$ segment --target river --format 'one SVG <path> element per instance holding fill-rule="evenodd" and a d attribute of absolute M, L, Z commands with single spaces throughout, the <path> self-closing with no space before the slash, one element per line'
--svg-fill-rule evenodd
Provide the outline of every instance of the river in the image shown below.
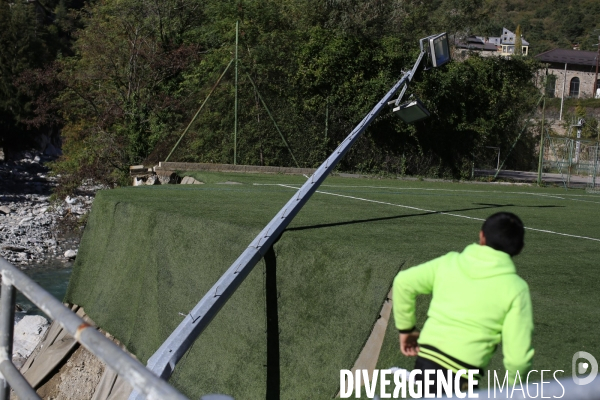
<path fill-rule="evenodd" d="M 59 300 L 63 301 L 72 271 L 72 262 L 65 263 L 58 260 L 48 260 L 44 266 L 37 267 L 23 271 L 32 279 Z M 25 315 L 41 315 L 48 318 L 43 312 L 21 293 L 17 290 L 16 303 L 24 310 L 17 313 L 16 317 L 17 321 Z"/>

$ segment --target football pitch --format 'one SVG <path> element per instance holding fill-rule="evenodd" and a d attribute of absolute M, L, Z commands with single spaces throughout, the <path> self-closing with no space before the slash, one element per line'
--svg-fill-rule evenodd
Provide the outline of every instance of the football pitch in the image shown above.
<path fill-rule="evenodd" d="M 271 390 L 281 392 L 281 398 L 332 398 L 339 388 L 339 369 L 350 369 L 369 335 L 397 272 L 475 242 L 483 220 L 494 212 L 509 211 L 519 215 L 526 227 L 524 252 L 515 258 L 518 273 L 530 286 L 534 312 L 534 369 L 564 370 L 563 378 L 571 375 L 571 358 L 577 350 L 600 356 L 600 342 L 596 330 L 600 316 L 598 274 L 600 242 L 600 197 L 558 188 L 491 184 L 475 184 L 329 177 L 300 212 L 276 244 L 276 277 L 269 280 L 269 265 L 259 264 L 176 368 L 171 382 L 191 398 L 210 392 L 226 393 L 238 398 L 263 398 Z M 144 362 L 185 315 L 304 182 L 306 178 L 298 176 L 187 172 L 205 185 L 173 185 L 119 189 L 99 193 L 82 242 L 67 300 L 82 305 L 97 324 L 112 333 Z M 412 369 L 415 360 L 401 356 L 392 317 L 384 341 L 377 368 L 399 367 Z M 425 295 L 417 301 L 418 327 L 424 323 L 429 299 Z M 501 348 L 488 368 L 502 372 Z M 265 297 L 276 303 L 275 311 L 265 306 Z M 274 317 L 277 327 L 266 340 Z"/>
<path fill-rule="evenodd" d="M 529 284 L 533 302 L 535 325 L 534 347 L 536 351 L 533 367 L 539 370 L 565 370 L 564 376 L 571 376 L 571 356 L 580 349 L 595 354 L 600 354 L 600 341 L 594 333 L 600 314 L 597 306 L 600 302 L 598 270 L 600 266 L 600 196 L 588 195 L 581 191 L 566 191 L 560 188 L 538 188 L 534 186 L 414 182 L 389 180 L 376 181 L 329 178 L 314 197 L 329 200 L 331 209 L 337 201 L 356 209 L 356 215 L 346 215 L 348 224 L 380 224 L 383 235 L 388 236 L 380 239 L 365 237 L 364 241 L 383 240 L 391 246 L 403 249 L 406 255 L 406 268 L 453 250 L 461 251 L 466 245 L 476 241 L 479 228 L 487 216 L 500 211 L 510 211 L 520 216 L 526 227 L 526 245 L 522 253 L 514 259 L 518 272 Z M 391 319 L 377 368 L 396 366 L 412 369 L 414 361 L 401 355 L 398 350 L 398 336 Z M 428 299 L 424 296 L 420 303 L 418 319 L 419 327 L 425 322 Z M 502 371 L 501 347 L 488 368 Z M 401 235 L 390 229 L 391 238 L 385 233 L 385 225 L 403 226 Z M 298 185 L 277 184 L 291 188 Z M 565 330 L 565 324 L 572 327 Z"/>

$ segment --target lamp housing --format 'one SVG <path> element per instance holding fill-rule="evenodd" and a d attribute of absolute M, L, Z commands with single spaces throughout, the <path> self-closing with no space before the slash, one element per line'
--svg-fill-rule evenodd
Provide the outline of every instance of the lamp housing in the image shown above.
<path fill-rule="evenodd" d="M 413 123 L 424 119 L 429 117 L 430 113 L 419 99 L 415 98 L 414 99 L 399 105 L 393 109 L 393 112 L 406 123 Z"/>

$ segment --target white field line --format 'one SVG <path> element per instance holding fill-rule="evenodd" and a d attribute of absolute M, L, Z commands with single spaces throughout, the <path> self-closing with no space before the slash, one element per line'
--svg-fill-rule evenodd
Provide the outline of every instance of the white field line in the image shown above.
<path fill-rule="evenodd" d="M 571 198 L 569 197 L 590 197 L 586 195 L 566 194 L 561 196 L 570 196 L 568 197 L 562 197 L 558 195 L 553 195 L 540 193 L 526 192 L 502 191 L 494 191 L 472 190 L 450 189 L 429 188 L 403 187 L 373 186 L 351 185 L 321 185 L 321 187 L 346 188 L 358 188 L 379 189 L 404 190 L 440 191 L 463 193 L 488 193 L 507 194 L 526 195 L 551 198 L 563 200 L 568 200 L 586 202 L 600 204 L 600 202 L 598 201 L 587 200 Z M 265 184 L 253 183 L 257 186 L 279 186 L 283 184 Z"/>
<path fill-rule="evenodd" d="M 410 209 L 418 211 L 427 212 L 451 216 L 461 218 L 479 221 L 485 221 L 485 219 L 466 216 L 458 214 L 426 209 L 415 207 L 392 203 L 345 195 L 317 190 L 317 193 L 330 195 L 345 198 L 369 202 L 379 204 Z M 528 227 L 524 228 L 528 230 L 575 238 L 583 239 L 600 242 L 600 239 L 583 236 L 567 234 L 553 231 Z M 276 184 L 279 186 L 297 190 L 298 187 L 282 184 Z"/>

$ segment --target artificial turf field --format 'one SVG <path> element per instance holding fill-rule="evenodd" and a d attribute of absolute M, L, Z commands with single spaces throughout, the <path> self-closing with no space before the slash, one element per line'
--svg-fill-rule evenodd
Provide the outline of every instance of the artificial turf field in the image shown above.
<path fill-rule="evenodd" d="M 600 340 L 597 334 L 599 313 L 598 255 L 600 248 L 600 197 L 558 188 L 329 177 L 291 224 L 275 246 L 276 266 L 258 265 L 178 365 L 170 382 L 192 399 L 210 392 L 226 393 L 240 399 L 265 399 L 279 391 L 282 399 L 332 398 L 339 389 L 339 370 L 351 368 L 371 330 L 399 267 L 406 268 L 476 242 L 483 219 L 500 210 L 518 214 L 526 225 L 526 247 L 515 260 L 519 274 L 529 283 L 534 309 L 534 369 L 565 370 L 564 376 L 571 375 L 571 357 L 579 350 L 600 356 Z M 135 187 L 100 192 L 95 200 L 65 300 L 81 305 L 95 322 L 121 340 L 144 363 L 196 303 L 307 178 L 298 176 L 212 173 L 187 173 L 206 184 Z M 385 339 L 377 368 L 396 366 L 412 369 L 414 361 L 400 355 L 392 318 Z M 274 314 L 268 319 L 264 293 L 275 291 L 278 338 L 266 334 Z M 425 321 L 428 298 L 418 300 L 418 326 Z M 502 371 L 501 348 L 488 368 Z M 276 272 L 276 288 L 269 277 L 274 268 Z"/>

